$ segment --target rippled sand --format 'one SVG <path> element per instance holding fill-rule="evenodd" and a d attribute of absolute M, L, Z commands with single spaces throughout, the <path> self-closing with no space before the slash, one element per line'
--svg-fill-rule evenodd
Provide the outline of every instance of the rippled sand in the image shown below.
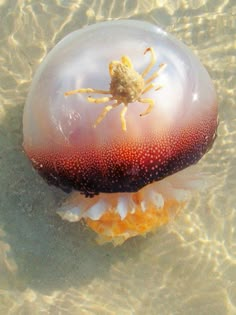
<path fill-rule="evenodd" d="M 131 0 L 55 1 L 14 1 L 0 0 L 0 161 L 0 315 L 13 314 L 148 314 L 215 315 L 236 314 L 236 208 L 236 164 L 235 160 L 236 136 L 236 75 L 236 6 L 234 0 L 178 1 Z M 213 78 L 217 91 L 220 108 L 220 121 L 218 135 L 214 148 L 200 163 L 201 170 L 209 173 L 210 188 L 194 197 L 177 220 L 159 230 L 156 234 L 128 241 L 121 247 L 114 248 L 110 245 L 98 246 L 94 241 L 94 234 L 83 225 L 64 222 L 55 214 L 56 207 L 64 197 L 63 193 L 47 185 L 32 169 L 22 150 L 22 111 L 29 86 L 36 69 L 47 53 L 66 34 L 87 24 L 122 17 L 140 19 L 159 24 L 190 46 L 199 56 Z"/>

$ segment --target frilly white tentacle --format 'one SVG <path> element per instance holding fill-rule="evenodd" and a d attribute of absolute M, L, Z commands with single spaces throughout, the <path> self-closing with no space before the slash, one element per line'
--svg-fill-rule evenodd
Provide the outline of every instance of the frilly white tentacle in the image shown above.
<path fill-rule="evenodd" d="M 102 193 L 92 198 L 87 198 L 79 193 L 78 192 L 74 192 L 63 205 L 59 208 L 58 213 L 63 219 L 72 222 L 80 221 L 83 218 L 89 218 L 93 220 L 97 220 L 107 211 L 112 211 L 119 214 L 122 221 L 126 217 L 128 213 L 135 213 L 136 209 L 141 209 L 144 213 L 149 207 L 154 207 L 157 211 L 163 209 L 165 202 L 172 200 L 179 202 L 185 202 L 190 198 L 192 190 L 200 190 L 204 188 L 204 176 L 198 172 L 198 166 L 192 166 L 184 170 L 166 178 L 162 181 L 156 182 L 146 186 L 136 193 L 114 193 L 108 194 Z"/>

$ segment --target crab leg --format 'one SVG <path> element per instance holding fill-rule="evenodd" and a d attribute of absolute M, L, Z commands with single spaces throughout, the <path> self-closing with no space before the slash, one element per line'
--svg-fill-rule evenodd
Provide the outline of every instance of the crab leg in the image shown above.
<path fill-rule="evenodd" d="M 156 62 L 156 56 L 154 51 L 152 47 L 150 47 L 146 49 L 144 53 L 145 55 L 149 50 L 151 53 L 151 60 L 149 64 L 143 72 L 142 75 L 143 78 L 147 75 Z"/>
<path fill-rule="evenodd" d="M 157 91 L 163 87 L 164 86 L 160 85 L 156 87 L 155 91 Z"/>
<path fill-rule="evenodd" d="M 151 99 L 144 99 L 141 98 L 137 100 L 142 103 L 146 103 L 149 104 L 149 105 L 145 112 L 141 113 L 140 116 L 143 116 L 149 114 L 154 106 L 154 101 Z"/>
<path fill-rule="evenodd" d="M 115 103 L 110 105 L 105 106 L 103 110 L 96 120 L 93 126 L 95 129 L 99 123 L 104 119 L 108 112 L 119 105 L 121 104 L 119 103 Z"/>
<path fill-rule="evenodd" d="M 158 72 L 154 72 L 156 73 L 152 73 L 154 74 L 149 78 L 146 80 L 145 81 L 145 85 L 149 84 L 149 83 L 159 76 L 159 73 Z"/>
<path fill-rule="evenodd" d="M 125 116 L 128 108 L 127 105 L 129 104 L 124 104 L 124 106 L 120 114 L 122 129 L 124 131 L 128 130 L 127 129 L 126 127 L 126 123 Z"/>
<path fill-rule="evenodd" d="M 65 92 L 64 94 L 65 96 L 81 93 L 88 93 L 103 94 L 110 94 L 110 91 L 102 90 L 95 89 L 89 88 L 81 88 L 83 89 L 78 89 Z"/>
<path fill-rule="evenodd" d="M 144 91 L 143 89 L 142 94 L 144 94 L 151 89 L 154 88 L 155 85 L 152 83 L 150 84 L 144 88 Z"/>
<path fill-rule="evenodd" d="M 107 102 L 113 99 L 111 98 L 113 97 L 109 97 L 97 98 L 97 99 L 90 96 L 87 98 L 88 102 L 93 103 L 99 104 Z"/>
<path fill-rule="evenodd" d="M 142 92 L 142 94 L 144 94 L 150 90 L 151 89 L 155 87 L 156 86 L 152 83 L 148 85 Z M 162 85 L 158 85 L 155 89 L 155 91 L 157 91 L 163 87 Z"/>
<path fill-rule="evenodd" d="M 159 66 L 159 70 L 153 73 L 151 77 L 146 80 L 145 79 L 145 84 L 148 84 L 149 83 L 159 76 L 161 70 L 163 70 L 166 66 L 166 64 L 162 63 L 164 64 L 160 64 Z"/>

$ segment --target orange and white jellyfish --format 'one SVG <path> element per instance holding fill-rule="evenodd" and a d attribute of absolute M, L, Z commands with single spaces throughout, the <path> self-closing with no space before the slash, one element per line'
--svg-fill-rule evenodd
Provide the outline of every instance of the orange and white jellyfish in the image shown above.
<path fill-rule="evenodd" d="M 23 146 L 34 167 L 47 182 L 71 193 L 68 199 L 58 211 L 62 218 L 74 222 L 82 219 L 97 233 L 101 242 L 112 241 L 116 246 L 131 237 L 144 234 L 167 222 L 185 200 L 185 193 L 191 185 L 191 165 L 196 163 L 211 147 L 216 135 L 217 123 L 217 103 L 214 88 L 207 72 L 200 62 L 186 46 L 158 27 L 142 21 L 121 20 L 96 24 L 71 33 L 55 46 L 42 63 L 34 77 L 24 110 L 23 126 L 24 140 Z"/>

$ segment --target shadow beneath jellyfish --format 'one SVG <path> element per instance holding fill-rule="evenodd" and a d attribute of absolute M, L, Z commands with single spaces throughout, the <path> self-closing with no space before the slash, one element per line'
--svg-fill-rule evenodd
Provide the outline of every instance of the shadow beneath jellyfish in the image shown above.
<path fill-rule="evenodd" d="M 61 220 L 56 211 L 59 204 L 67 195 L 53 187 L 49 187 L 33 169 L 22 149 L 22 116 L 23 106 L 20 104 L 14 108 L 7 108 L 5 117 L 0 125 L 0 144 L 1 148 L 0 155 L 1 170 L 0 179 L 1 183 L 0 198 L 1 202 L 0 213 L 0 221 L 6 234 L 4 239 L 11 249 L 11 254 L 15 261 L 17 268 L 16 276 L 21 290 L 28 287 L 45 293 L 51 291 L 73 286 L 77 288 L 90 282 L 95 277 L 105 278 L 111 266 L 118 261 L 135 258 L 140 252 L 145 240 L 141 238 L 131 239 L 121 246 L 115 248 L 110 244 L 99 246 L 94 240 L 95 234 L 80 223 L 71 223 Z"/>

